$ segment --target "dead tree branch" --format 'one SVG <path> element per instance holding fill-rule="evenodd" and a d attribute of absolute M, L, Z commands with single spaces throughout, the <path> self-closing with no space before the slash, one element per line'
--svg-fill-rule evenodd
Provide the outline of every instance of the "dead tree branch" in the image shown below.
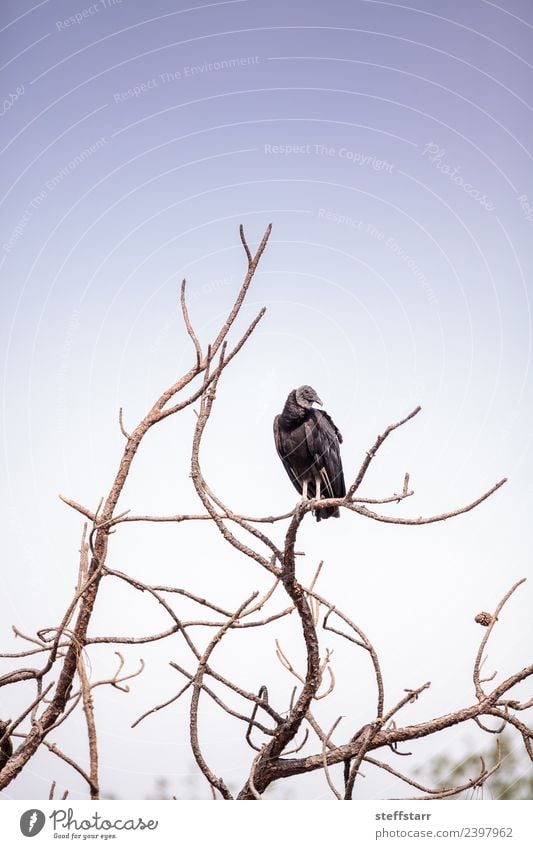
<path fill-rule="evenodd" d="M 179 691 L 144 712 L 132 724 L 132 728 L 171 705 L 190 690 L 189 730 L 192 752 L 215 797 L 217 790 L 225 800 L 234 798 L 226 783 L 209 767 L 200 738 L 199 706 L 204 693 L 222 714 L 238 721 L 251 763 L 237 798 L 258 801 L 274 782 L 322 769 L 334 797 L 342 798 L 331 777 L 331 766 L 344 763 L 344 800 L 352 799 L 362 763 L 381 769 L 425 794 L 422 798 L 442 799 L 482 785 L 498 769 L 501 758 L 488 770 L 482 760 L 479 773 L 461 785 L 438 789 L 427 788 L 370 754 L 382 750 L 406 755 L 398 746 L 474 720 L 485 731 L 498 734 L 509 724 L 519 734 L 527 753 L 533 761 L 533 731 L 526 725 L 524 712 L 533 707 L 533 698 L 513 699 L 513 688 L 532 677 L 533 665 L 508 675 L 498 683 L 497 673 L 481 678 L 486 646 L 505 604 L 524 581 L 516 581 L 491 614 L 483 611 L 475 620 L 486 628 L 474 662 L 473 675 L 476 703 L 414 724 L 400 725 L 400 716 L 429 686 L 429 682 L 410 690 L 390 705 L 376 648 L 356 622 L 336 604 L 315 590 L 322 562 L 307 587 L 300 579 L 297 557 L 302 554 L 298 540 L 305 519 L 316 508 L 337 507 L 378 522 L 411 526 L 442 522 L 475 509 L 504 485 L 504 478 L 465 506 L 434 515 L 411 518 L 376 513 L 370 506 L 399 504 L 413 495 L 406 472 L 399 492 L 381 497 L 363 497 L 358 494 L 372 461 L 389 435 L 418 415 L 420 406 L 384 430 L 368 450 L 344 498 L 301 501 L 291 511 L 259 517 L 237 512 L 209 484 L 203 461 L 203 441 L 226 369 L 250 338 L 266 312 L 263 307 L 231 346 L 230 337 L 270 235 L 270 225 L 253 254 L 241 226 L 240 236 L 246 260 L 246 272 L 236 298 L 210 344 L 203 347 L 193 326 L 186 301 L 186 281 L 181 284 L 180 305 L 184 326 L 195 352 L 189 369 L 162 393 L 131 433 L 125 430 L 122 407 L 119 412 L 119 427 L 126 441 L 110 490 L 94 511 L 63 495 L 60 499 L 84 518 L 76 587 L 59 623 L 27 635 L 14 627 L 14 634 L 26 644 L 26 650 L 0 655 L 7 662 L 35 655 L 40 666 L 7 670 L 0 678 L 0 687 L 34 681 L 30 702 L 15 720 L 0 721 L 0 789 L 5 788 L 26 766 L 41 745 L 75 769 L 86 780 L 92 800 L 99 798 L 98 745 L 93 695 L 96 688 L 107 685 L 128 693 L 130 680 L 142 674 L 145 662 L 126 675 L 126 658 L 118 652 L 118 669 L 108 678 L 90 681 L 90 646 L 155 643 L 177 634 L 176 643 L 192 663 L 193 672 L 173 660 L 169 664 L 186 679 Z M 111 566 L 109 559 L 109 537 L 132 522 L 180 523 L 210 522 L 235 553 L 268 575 L 268 584 L 261 594 L 255 592 L 235 609 L 179 587 L 150 583 Z M 198 402 L 199 406 L 193 434 L 190 459 L 191 479 L 203 512 L 152 516 L 119 509 L 119 502 L 143 439 L 156 424 Z M 274 689 L 254 681 L 247 689 L 215 669 L 211 658 L 219 641 L 242 638 L 244 629 L 262 629 L 291 615 L 305 651 L 305 662 L 293 663 L 294 646 L 286 651 L 276 639 L 277 658 L 297 683 L 291 694 L 273 695 Z M 331 663 L 332 650 L 320 644 L 326 632 L 368 654 L 376 690 L 375 708 L 358 729 L 351 728 L 341 743 L 332 740 L 341 716 L 331 725 L 322 705 L 337 684 Z M 160 631 L 137 637 L 88 633 L 98 593 L 107 579 L 114 577 L 127 592 L 141 593 L 165 619 Z M 82 767 L 46 738 L 81 705 L 86 717 L 89 768 Z M 493 730 L 483 719 L 492 717 L 501 724 Z M 319 749 L 309 754 L 310 735 Z M 317 701 L 317 717 L 310 711 Z M 21 741 L 13 751 L 13 740 Z"/>
<path fill-rule="evenodd" d="M 225 344 L 229 333 L 240 311 L 271 232 L 269 225 L 255 254 L 246 249 L 247 271 L 234 304 L 210 348 L 209 356 L 199 357 L 196 344 L 196 363 L 158 398 L 146 415 L 128 436 L 124 431 L 127 441 L 112 486 L 100 509 L 94 514 L 69 499 L 62 498 L 93 524 L 89 540 L 91 555 L 86 581 L 69 606 L 57 633 L 46 664 L 41 670 L 25 669 L 4 676 L 0 683 L 6 685 L 33 678 L 42 682 L 43 677 L 55 663 L 61 638 L 77 608 L 77 616 L 69 644 L 61 658 L 61 667 L 53 696 L 38 724 L 34 724 L 30 731 L 0 770 L 0 789 L 6 787 L 20 772 L 32 757 L 65 710 L 79 662 L 79 655 L 87 640 L 87 631 L 106 564 L 109 537 L 118 502 L 141 442 L 151 428 L 168 416 L 190 405 L 205 392 L 207 385 L 205 379 L 199 389 L 172 406 L 167 405 L 197 378 L 208 373 L 211 360 Z M 218 368 L 211 377 L 211 382 L 219 377 L 221 372 L 241 349 L 264 314 L 262 310 L 226 358 L 222 358 Z"/>

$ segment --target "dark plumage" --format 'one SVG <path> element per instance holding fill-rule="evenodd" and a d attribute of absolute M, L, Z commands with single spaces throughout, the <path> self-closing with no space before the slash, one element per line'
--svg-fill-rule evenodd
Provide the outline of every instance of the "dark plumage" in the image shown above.
<path fill-rule="evenodd" d="M 290 392 L 282 412 L 274 421 L 274 437 L 277 451 L 294 486 L 305 498 L 336 498 L 345 496 L 346 491 L 339 446 L 342 441 L 342 436 L 327 412 L 311 407 L 314 402 L 323 404 L 312 387 L 305 385 Z M 337 518 L 340 514 L 338 507 L 326 507 L 314 511 L 317 521 L 333 516 Z"/>

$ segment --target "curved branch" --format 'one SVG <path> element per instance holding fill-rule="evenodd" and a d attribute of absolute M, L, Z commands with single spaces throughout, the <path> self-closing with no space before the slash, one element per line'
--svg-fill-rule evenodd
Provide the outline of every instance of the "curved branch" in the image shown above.
<path fill-rule="evenodd" d="M 295 578 L 295 544 L 297 532 L 304 515 L 301 506 L 297 506 L 285 538 L 281 578 L 284 588 L 291 599 L 301 622 L 307 657 L 307 667 L 304 684 L 296 703 L 292 706 L 286 719 L 279 725 L 272 740 L 266 744 L 258 756 L 254 771 L 254 788 L 250 785 L 250 778 L 239 794 L 238 799 L 255 798 L 255 791 L 262 793 L 273 779 L 275 765 L 279 763 L 280 756 L 287 745 L 296 735 L 307 715 L 310 705 L 318 690 L 321 680 L 321 670 L 318 640 L 312 611 L 309 605 L 304 589 Z"/>
<path fill-rule="evenodd" d="M 387 427 L 383 434 L 379 435 L 370 450 L 366 454 L 365 458 L 359 470 L 353 483 L 349 488 L 345 497 L 345 501 L 350 501 L 362 482 L 365 476 L 371 462 L 377 452 L 390 433 L 404 424 L 418 414 L 421 410 L 421 406 L 418 406 L 403 419 L 398 422 Z"/>
<path fill-rule="evenodd" d="M 533 664 L 511 676 L 500 684 L 481 702 L 422 723 L 405 727 L 382 729 L 375 736 L 368 750 L 373 750 L 384 747 L 389 747 L 398 743 L 421 738 L 465 722 L 489 712 L 503 694 L 522 681 L 533 675 Z M 322 753 L 301 759 L 278 760 L 272 770 L 273 774 L 271 780 L 299 774 L 322 768 Z M 339 763 L 357 755 L 361 744 L 359 739 L 328 751 L 327 755 L 328 765 Z"/>
<path fill-rule="evenodd" d="M 480 673 L 483 653 L 489 638 L 498 619 L 499 614 L 506 603 L 518 587 L 526 581 L 526 577 L 515 583 L 505 595 L 499 603 L 491 620 L 485 631 L 479 647 L 477 655 L 474 664 L 473 679 L 476 695 L 479 701 L 486 697 L 482 687 L 481 688 Z"/>
<path fill-rule="evenodd" d="M 87 640 L 87 631 L 100 585 L 116 508 L 140 444 L 150 428 L 167 416 L 193 403 L 198 394 L 194 393 L 182 402 L 164 410 L 165 405 L 199 375 L 208 371 L 210 360 L 204 357 L 162 394 L 128 438 L 113 483 L 103 505 L 101 515 L 99 509 L 92 517 L 85 509 L 82 513 L 94 523 L 89 539 L 91 555 L 86 584 L 79 598 L 81 602 L 73 632 L 75 636 L 65 653 L 53 698 L 38 723 L 33 725 L 29 733 L 0 771 L 0 789 L 5 788 L 20 772 L 37 750 L 49 731 L 64 712 L 77 668 L 79 653 Z M 270 224 L 253 259 L 248 264 L 248 269 L 232 309 L 211 347 L 211 357 L 222 346 L 240 310 L 271 232 Z M 21 670 L 10 674 L 4 683 L 8 683 L 35 678 L 42 680 L 43 670 Z M 243 346 L 261 317 L 262 313 L 255 320 L 225 361 L 221 361 L 220 372 Z M 55 659 L 61 635 L 60 628 L 47 665 L 48 669 Z M 63 621 L 67 624 L 75 606 L 70 605 Z M 200 388 L 200 395 L 206 388 Z"/>
<path fill-rule="evenodd" d="M 479 774 L 473 778 L 462 784 L 454 787 L 434 789 L 425 786 L 417 782 L 413 779 L 399 772 L 387 764 L 368 756 L 363 757 L 364 762 L 371 764 L 385 771 L 426 794 L 425 796 L 411 797 L 404 797 L 408 800 L 424 800 L 449 798 L 467 790 L 477 787 L 482 786 L 490 776 L 494 774 L 499 768 L 501 764 L 501 752 L 498 740 L 497 742 L 497 757 L 495 765 L 491 768 L 487 770 L 481 757 L 481 769 Z"/>
<path fill-rule="evenodd" d="M 203 686 L 203 677 L 206 671 L 207 663 L 212 652 L 232 623 L 237 620 L 245 609 L 259 593 L 255 592 L 244 601 L 233 615 L 215 635 L 212 639 L 199 661 L 197 671 L 192 683 L 193 692 L 190 709 L 190 736 L 192 750 L 197 763 L 210 785 L 219 790 L 225 799 L 233 799 L 232 795 L 223 780 L 214 775 L 205 761 L 200 748 L 198 736 L 198 707 L 199 699 Z"/>
<path fill-rule="evenodd" d="M 183 278 L 180 294 L 180 301 L 183 317 L 187 332 L 193 343 L 196 354 L 196 366 L 199 368 L 203 358 L 201 347 L 198 339 L 191 324 L 186 303 L 185 295 L 186 287 L 186 280 Z"/>
<path fill-rule="evenodd" d="M 254 560 L 277 577 L 280 575 L 280 570 L 271 562 L 262 555 L 242 542 L 230 532 L 223 520 L 219 516 L 207 494 L 209 490 L 202 473 L 199 458 L 199 453 L 203 434 L 209 418 L 214 400 L 219 377 L 221 372 L 221 367 L 219 366 L 215 379 L 210 382 L 208 371 L 206 371 L 202 393 L 202 402 L 194 433 L 191 460 L 191 475 L 195 489 L 201 501 L 213 519 L 223 537 L 235 548 L 248 557 Z M 221 366 L 224 361 L 224 347 L 222 351 Z"/>

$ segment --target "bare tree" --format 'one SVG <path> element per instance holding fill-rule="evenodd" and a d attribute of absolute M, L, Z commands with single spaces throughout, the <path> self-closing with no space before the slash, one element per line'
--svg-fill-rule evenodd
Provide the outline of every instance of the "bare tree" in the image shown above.
<path fill-rule="evenodd" d="M 489 733 L 499 733 L 509 726 L 519 734 L 528 755 L 533 761 L 533 733 L 523 718 L 533 706 L 533 698 L 522 702 L 511 696 L 513 688 L 533 675 L 533 664 L 497 682 L 495 674 L 481 678 L 486 646 L 505 604 L 525 579 L 512 585 L 493 613 L 481 612 L 475 619 L 486 629 L 473 664 L 474 701 L 450 713 L 403 727 L 398 718 L 403 708 L 423 694 L 430 682 L 409 690 L 392 704 L 387 703 L 378 654 L 363 630 L 333 602 L 315 589 L 323 564 L 307 587 L 298 579 L 296 566 L 298 533 L 307 515 L 317 507 L 338 507 L 373 521 L 415 526 L 443 521 L 474 509 L 503 485 L 503 479 L 467 505 L 438 515 L 415 518 L 395 517 L 378 512 L 380 505 L 400 503 L 413 495 L 407 473 L 400 492 L 380 498 L 363 497 L 358 493 L 373 459 L 386 439 L 418 414 L 420 407 L 386 428 L 369 449 L 344 498 L 300 501 L 290 513 L 259 517 L 237 514 L 215 494 L 207 482 L 201 463 L 202 443 L 224 372 L 249 339 L 266 311 L 262 309 L 232 348 L 227 344 L 271 232 L 269 225 L 254 255 L 250 249 L 241 226 L 240 233 L 247 263 L 244 281 L 223 325 L 205 352 L 191 323 L 186 302 L 186 283 L 182 283 L 180 300 L 184 323 L 195 353 L 192 367 L 160 396 L 132 433 L 126 431 L 121 408 L 118 422 L 126 443 L 111 489 L 94 511 L 64 496 L 62 500 L 84 517 L 76 591 L 56 628 L 41 629 L 31 636 L 14 627 L 15 634 L 32 646 L 21 652 L 0 655 L 7 662 L 40 657 L 41 666 L 25 666 L 7 671 L 0 679 L 3 688 L 33 681 L 35 692 L 18 717 L 0 723 L 0 788 L 5 788 L 26 766 L 42 745 L 72 767 L 86 782 L 91 798 L 99 799 L 98 745 L 92 691 L 106 685 L 128 692 L 128 681 L 142 674 L 144 666 L 126 673 L 124 656 L 117 650 L 118 666 L 112 678 L 92 681 L 88 670 L 88 653 L 92 644 L 129 645 L 152 643 L 179 633 L 192 657 L 190 670 L 171 660 L 171 665 L 184 679 L 183 687 L 168 700 L 149 709 L 133 723 L 133 727 L 190 692 L 190 744 L 197 763 L 216 797 L 234 798 L 226 782 L 211 769 L 202 750 L 198 724 L 199 700 L 208 697 L 225 713 L 242 723 L 243 738 L 251 748 L 250 765 L 238 799 L 259 799 L 272 782 L 322 769 L 333 796 L 351 800 L 362 765 L 370 764 L 389 773 L 419 791 L 415 798 L 444 798 L 481 785 L 498 769 L 499 760 L 489 770 L 481 758 L 479 773 L 463 784 L 435 791 L 373 756 L 377 752 L 397 752 L 399 743 L 417 740 L 472 720 Z M 206 522 L 214 523 L 223 540 L 271 576 L 272 584 L 265 594 L 254 593 L 230 610 L 182 588 L 145 583 L 108 565 L 109 536 L 128 522 Z M 132 515 L 129 510 L 117 511 L 118 502 L 143 438 L 154 425 L 199 402 L 191 452 L 191 477 L 204 512 L 178 515 Z M 254 694 L 215 670 L 211 656 L 228 631 L 260 629 L 293 613 L 298 617 L 306 659 L 306 670 L 298 670 L 278 641 L 277 657 L 296 682 L 289 705 L 271 705 L 266 682 Z M 376 691 L 375 710 L 367 722 L 340 742 L 335 742 L 341 717 L 326 731 L 313 713 L 314 703 L 327 698 L 336 685 L 329 650 L 321 651 L 319 635 L 324 631 L 368 654 Z M 96 598 L 110 577 L 120 580 L 139 592 L 148 593 L 170 619 L 166 630 L 144 636 L 87 636 Z M 83 767 L 48 738 L 80 705 L 84 713 L 88 743 L 88 767 Z M 182 597 L 203 609 L 202 618 L 185 621 L 176 610 Z M 212 629 L 213 637 L 203 647 L 190 635 L 200 626 Z M 344 763 L 344 786 L 336 788 L 329 768 Z M 276 537 L 265 534 L 264 525 L 279 526 L 288 520 L 288 527 Z M 219 693 L 225 691 L 240 702 L 239 710 L 228 704 Z M 483 723 L 484 717 L 496 718 L 501 724 L 494 730 Z"/>

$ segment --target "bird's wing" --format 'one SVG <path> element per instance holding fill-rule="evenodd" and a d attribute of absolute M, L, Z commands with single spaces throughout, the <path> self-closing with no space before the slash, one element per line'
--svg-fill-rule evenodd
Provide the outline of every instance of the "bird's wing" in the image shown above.
<path fill-rule="evenodd" d="M 279 415 L 275 417 L 273 426 L 275 443 L 278 454 L 283 464 L 288 475 L 296 489 L 301 494 L 302 492 L 302 487 L 293 469 L 287 460 L 283 449 L 281 429 L 279 421 L 280 417 Z"/>
<path fill-rule="evenodd" d="M 305 425 L 306 438 L 309 450 L 314 460 L 315 465 L 321 475 L 323 487 L 322 492 L 323 497 L 343 497 L 346 493 L 345 484 L 339 446 L 342 441 L 342 436 L 328 414 L 320 410 L 312 409 Z"/>

